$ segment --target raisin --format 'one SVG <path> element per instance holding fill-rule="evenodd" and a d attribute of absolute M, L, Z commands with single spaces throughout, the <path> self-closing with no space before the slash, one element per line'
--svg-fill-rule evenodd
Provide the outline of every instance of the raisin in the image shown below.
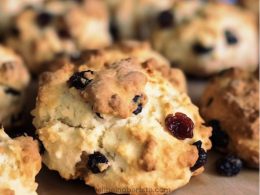
<path fill-rule="evenodd" d="M 37 24 L 41 27 L 45 27 L 51 23 L 53 19 L 53 15 L 50 13 L 46 12 L 42 12 L 39 14 L 38 15 L 36 19 Z"/>
<path fill-rule="evenodd" d="M 92 172 L 96 174 L 97 173 L 99 173 L 103 171 L 99 168 L 98 164 L 107 164 L 108 166 L 108 160 L 102 153 L 98 152 L 94 152 L 94 154 L 90 154 L 88 158 L 88 164 L 87 162 L 88 167 Z"/>
<path fill-rule="evenodd" d="M 96 113 L 96 114 L 99 118 L 104 119 L 101 115 L 100 113 Z"/>
<path fill-rule="evenodd" d="M 207 54 L 213 51 L 213 47 L 209 47 L 205 46 L 198 42 L 196 42 L 192 47 L 193 52 L 197 55 L 202 55 Z"/>
<path fill-rule="evenodd" d="M 205 165 L 207 161 L 207 154 L 205 150 L 200 146 L 202 146 L 202 142 L 200 141 L 198 141 L 192 144 L 195 145 L 197 148 L 198 152 L 198 156 L 199 156 L 196 162 L 193 167 L 190 168 L 190 169 L 192 172 Z"/>
<path fill-rule="evenodd" d="M 212 135 L 210 139 L 211 139 L 213 147 L 217 149 L 219 148 L 219 149 L 223 148 L 222 149 L 227 147 L 229 143 L 229 137 L 227 133 L 225 131 L 221 130 L 220 122 L 217 120 L 212 120 L 208 122 L 207 125 L 212 127 L 213 131 L 212 130 Z"/>
<path fill-rule="evenodd" d="M 14 26 L 10 28 L 9 31 L 11 36 L 15 37 L 19 37 L 20 35 L 20 31 L 18 27 Z"/>
<path fill-rule="evenodd" d="M 158 16 L 158 22 L 161 28 L 169 28 L 173 26 L 174 24 L 174 17 L 170 10 L 168 10 L 161 12 Z"/>
<path fill-rule="evenodd" d="M 233 155 L 228 155 L 224 157 L 217 160 L 216 165 L 216 170 L 220 175 L 227 176 L 232 176 L 237 175 L 240 171 L 243 165 L 242 161 L 240 159 Z"/>
<path fill-rule="evenodd" d="M 165 122 L 166 127 L 173 135 L 175 137 L 178 139 L 183 140 L 186 138 L 192 138 L 193 136 L 194 123 L 193 122 L 188 116 L 182 113 L 178 112 L 174 115 L 170 114 L 166 117 Z"/>
<path fill-rule="evenodd" d="M 59 37 L 62 39 L 67 39 L 71 38 L 71 36 L 70 32 L 66 29 L 59 29 L 58 32 Z"/>
<path fill-rule="evenodd" d="M 5 93 L 8 94 L 15 96 L 20 96 L 21 94 L 21 92 L 15 89 L 11 88 L 7 88 L 6 90 L 5 88 Z"/>
<path fill-rule="evenodd" d="M 230 45 L 234 45 L 238 43 L 238 39 L 231 31 L 227 30 L 226 29 L 225 34 L 226 42 Z"/>
<path fill-rule="evenodd" d="M 77 89 L 82 90 L 88 85 L 91 83 L 92 79 L 89 79 L 85 77 L 85 73 L 88 73 L 93 74 L 94 72 L 90 70 L 86 70 L 88 71 L 77 72 L 73 74 L 70 78 L 68 82 L 70 87 L 75 87 Z"/>
<path fill-rule="evenodd" d="M 141 97 L 140 95 L 136 95 L 133 99 L 134 102 L 137 103 Z"/>
<path fill-rule="evenodd" d="M 141 102 L 139 105 L 138 103 L 137 109 L 133 111 L 133 114 L 137 115 L 142 112 L 142 107 L 143 109 Z"/>

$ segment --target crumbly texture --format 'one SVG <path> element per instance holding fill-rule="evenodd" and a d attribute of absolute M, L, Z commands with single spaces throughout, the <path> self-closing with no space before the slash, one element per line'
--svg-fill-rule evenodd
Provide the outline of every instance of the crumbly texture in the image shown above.
<path fill-rule="evenodd" d="M 46 69 L 45 67 L 47 62 L 54 59 L 58 55 L 63 54 L 69 54 L 74 52 L 78 49 L 95 49 L 104 47 L 110 44 L 109 23 L 108 14 L 106 8 L 101 0 L 88 0 L 80 2 L 74 1 L 56 1 L 49 1 L 43 8 L 39 9 L 28 8 L 18 15 L 13 21 L 12 25 L 9 30 L 6 31 L 7 36 L 6 44 L 10 46 L 23 56 L 30 70 L 34 73 L 40 73 Z"/>
<path fill-rule="evenodd" d="M 25 94 L 30 78 L 29 74 L 23 62 L 20 57 L 16 55 L 13 51 L 7 48 L 0 45 L 0 123 L 6 127 L 10 127 L 11 125 L 15 125 L 20 122 L 21 122 L 19 116 L 21 112 L 24 105 Z"/>
<path fill-rule="evenodd" d="M 250 166 L 258 168 L 259 164 L 259 80 L 251 73 L 237 69 L 232 69 L 215 78 L 207 87 L 201 99 L 201 113 L 206 121 L 215 120 L 220 121 L 221 129 L 227 133 L 229 137 L 229 141 L 228 150 L 236 154 L 245 161 Z"/>
<path fill-rule="evenodd" d="M 170 8 L 175 0 L 160 0 L 162 1 L 154 0 L 123 0 L 125 1 L 119 0 L 105 0 L 112 14 L 112 21 L 116 27 L 119 39 L 131 39 L 139 37 L 139 38 L 146 39 L 150 36 L 150 31 L 152 26 L 152 22 L 156 17 L 158 13 L 162 11 Z"/>
<path fill-rule="evenodd" d="M 41 6 L 44 1 L 45 0 L 1 0 L 0 3 L 0 31 L 1 31 L 7 28 L 10 23 L 11 19 L 25 8 L 25 7 L 30 6 L 37 7 Z"/>
<path fill-rule="evenodd" d="M 174 18 L 177 18 L 174 26 L 167 28 L 162 28 L 158 27 L 154 32 L 152 40 L 153 46 L 174 64 L 178 66 L 186 72 L 198 76 L 208 76 L 216 73 L 231 67 L 238 67 L 246 70 L 253 71 L 257 68 L 258 60 L 258 43 L 257 24 L 255 15 L 235 6 L 222 3 L 205 3 L 195 9 L 191 9 L 192 16 L 188 15 L 185 20 L 185 15 L 178 19 L 178 10 L 176 14 L 175 8 L 173 5 L 172 14 Z M 186 0 L 181 3 L 185 4 Z"/>
<path fill-rule="evenodd" d="M 5 134 L 4 130 L 0 128 L 0 191 L 1 195 L 36 195 L 37 184 L 35 181 L 35 177 L 39 171 L 41 167 L 41 157 L 38 150 L 38 143 L 30 137 L 18 137 L 14 139 L 9 138 L 7 134 Z"/>
<path fill-rule="evenodd" d="M 201 167 L 193 172 L 189 169 L 198 161 L 198 148 L 192 144 L 198 140 L 202 140 L 202 147 L 207 151 L 212 147 L 209 138 L 212 129 L 203 125 L 204 121 L 199 115 L 197 107 L 192 104 L 188 96 L 173 86 L 156 71 L 148 67 L 141 69 L 142 65 L 138 60 L 130 59 L 123 59 L 111 64 L 101 64 L 86 63 L 78 67 L 67 65 L 55 72 L 44 73 L 41 78 L 36 107 L 33 112 L 34 118 L 34 124 L 46 150 L 43 156 L 43 161 L 50 169 L 58 171 L 63 178 L 68 179 L 82 178 L 86 184 L 94 187 L 98 193 L 112 192 L 122 194 L 138 194 L 135 190 L 149 188 L 153 192 L 146 192 L 142 194 L 163 194 L 174 190 L 188 183 L 191 176 L 200 174 L 205 168 Z M 193 137 L 185 140 L 180 140 L 174 137 L 165 127 L 165 119 L 168 114 L 173 114 L 177 112 L 185 113 L 194 123 Z M 128 110 L 122 110 L 128 114 L 120 115 L 121 107 L 116 106 L 109 108 L 109 112 L 103 109 L 103 105 L 107 105 L 109 97 L 118 96 L 125 109 L 134 102 L 139 102 L 136 96 L 141 94 L 147 98 L 143 104 L 140 112 L 131 114 Z M 71 76 L 77 72 L 93 70 L 93 77 L 87 76 L 89 80 L 93 79 L 85 88 L 77 89 L 71 83 Z M 115 77 L 105 79 L 106 83 L 102 82 L 97 86 L 97 78 L 103 79 L 106 71 Z M 91 96 L 97 96 L 88 101 L 81 94 L 87 92 L 92 88 Z M 96 113 L 92 105 L 96 103 L 99 100 L 100 113 Z M 91 161 L 95 155 L 99 157 L 99 162 L 94 167 Z M 114 82 L 123 79 L 115 87 Z M 90 166 L 97 172 L 98 169 L 101 173 L 94 173 Z"/>
<path fill-rule="evenodd" d="M 186 79 L 184 73 L 179 69 L 170 67 L 170 64 L 166 58 L 165 58 L 157 52 L 153 50 L 148 42 L 142 42 L 129 40 L 127 41 L 122 41 L 118 43 L 103 49 L 95 50 L 86 50 L 78 53 L 74 53 L 74 55 L 62 55 L 56 58 L 48 64 L 48 69 L 52 71 L 57 70 L 65 64 L 69 63 L 73 63 L 79 65 L 83 64 L 87 60 L 89 66 L 97 66 L 99 67 L 106 63 L 110 64 L 121 59 L 132 57 L 137 59 L 141 63 L 148 61 L 146 64 L 142 64 L 152 69 L 157 70 L 166 78 L 171 82 L 173 86 L 177 88 L 181 91 L 186 92 L 187 88 Z"/>

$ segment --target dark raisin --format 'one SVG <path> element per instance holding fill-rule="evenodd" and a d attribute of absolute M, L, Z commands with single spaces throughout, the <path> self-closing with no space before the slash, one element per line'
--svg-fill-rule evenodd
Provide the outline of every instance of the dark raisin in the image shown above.
<path fill-rule="evenodd" d="M 140 104 L 142 103 L 138 104 L 137 109 L 133 111 L 133 114 L 137 115 L 142 112 L 142 104 Z"/>
<path fill-rule="evenodd" d="M 19 31 L 18 27 L 14 26 L 12 26 L 9 30 L 11 36 L 15 37 L 19 37 L 20 33 L 20 29 Z"/>
<path fill-rule="evenodd" d="M 15 96 L 20 96 L 21 94 L 21 92 L 15 89 L 11 88 L 7 88 L 6 90 L 5 88 L 5 93 L 8 94 Z"/>
<path fill-rule="evenodd" d="M 233 155 L 228 155 L 224 157 L 217 160 L 216 165 L 216 170 L 220 175 L 227 176 L 232 176 L 237 175 L 240 171 L 243 165 L 242 161 L 240 159 Z"/>
<path fill-rule="evenodd" d="M 96 113 L 96 114 L 99 118 L 104 119 L 101 115 L 100 113 Z"/>
<path fill-rule="evenodd" d="M 82 90 L 88 85 L 91 83 L 92 79 L 89 79 L 85 77 L 85 73 L 89 72 L 89 73 L 93 74 L 94 72 L 90 70 L 86 70 L 88 71 L 77 72 L 73 74 L 70 78 L 68 82 L 70 87 L 75 87 L 77 89 Z"/>
<path fill-rule="evenodd" d="M 217 120 L 212 120 L 208 122 L 207 125 L 212 127 L 213 130 L 212 133 L 211 139 L 213 147 L 217 149 L 222 149 L 227 147 L 229 143 L 229 137 L 227 133 L 225 131 L 221 130 L 220 122 Z"/>
<path fill-rule="evenodd" d="M 59 29 L 58 32 L 59 37 L 62 39 L 67 39 L 71 38 L 71 36 L 70 32 L 66 29 Z"/>
<path fill-rule="evenodd" d="M 99 167 L 98 164 L 108 164 L 109 161 L 108 160 L 104 155 L 99 152 L 94 152 L 94 154 L 90 154 L 88 158 L 88 164 L 87 162 L 88 167 L 92 172 L 96 174 L 97 173 L 98 173 L 102 172 Z"/>
<path fill-rule="evenodd" d="M 225 33 L 226 42 L 230 45 L 234 45 L 238 43 L 238 38 L 233 34 L 235 33 L 230 32 L 232 31 L 226 30 Z"/>
<path fill-rule="evenodd" d="M 214 98 L 212 97 L 210 98 L 209 98 L 206 106 L 209 107 L 213 102 Z"/>
<path fill-rule="evenodd" d="M 160 27 L 163 28 L 169 28 L 173 26 L 174 24 L 174 17 L 171 11 L 169 10 L 165 10 L 167 11 L 164 11 L 159 14 L 157 19 Z"/>
<path fill-rule="evenodd" d="M 193 136 L 194 123 L 193 122 L 188 116 L 182 113 L 177 112 L 175 115 L 170 114 L 166 117 L 165 122 L 166 127 L 173 135 L 175 137 L 178 139 L 183 140 L 186 138 L 192 138 Z"/>
<path fill-rule="evenodd" d="M 134 102 L 137 103 L 141 97 L 140 95 L 136 95 L 133 99 Z"/>
<path fill-rule="evenodd" d="M 110 21 L 109 30 L 110 34 L 111 34 L 114 41 L 120 40 L 119 39 L 119 31 L 115 21 L 111 20 L 113 21 Z"/>
<path fill-rule="evenodd" d="M 37 24 L 41 27 L 45 27 L 51 23 L 53 19 L 53 15 L 51 13 L 47 12 L 42 12 L 39 14 L 38 15 L 36 19 Z"/>
<path fill-rule="evenodd" d="M 202 146 L 202 142 L 200 141 L 198 141 L 192 144 L 195 145 L 197 148 L 198 152 L 198 156 L 199 156 L 194 166 L 189 169 L 192 171 L 194 171 L 201 167 L 205 165 L 207 161 L 207 154 L 205 150 L 200 146 Z"/>
<path fill-rule="evenodd" d="M 196 42 L 192 47 L 193 52 L 197 55 L 202 55 L 207 54 L 213 51 L 213 47 L 209 47 L 205 46 L 198 42 Z"/>

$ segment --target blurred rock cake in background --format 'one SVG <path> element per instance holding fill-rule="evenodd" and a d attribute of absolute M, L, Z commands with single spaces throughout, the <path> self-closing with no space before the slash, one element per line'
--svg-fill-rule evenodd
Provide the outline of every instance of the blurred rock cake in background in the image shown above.
<path fill-rule="evenodd" d="M 0 195 L 37 195 L 36 188 L 37 190 L 38 185 L 35 181 L 35 177 L 41 169 L 41 157 L 38 149 L 38 145 L 36 141 L 35 141 L 30 137 L 21 136 L 16 138 L 12 139 L 5 133 L 3 129 L 0 129 L 0 157 L 1 161 L 0 166 Z"/>
<path fill-rule="evenodd" d="M 172 64 L 178 66 L 187 73 L 198 76 L 208 76 L 214 74 L 231 67 L 238 67 L 250 71 L 256 70 L 258 63 L 258 38 L 257 21 L 254 14 L 246 11 L 236 6 L 222 3 L 200 3 L 185 1 L 179 1 L 170 10 L 162 12 L 158 17 L 158 26 L 153 33 L 152 42 L 155 49 L 162 53 L 165 57 L 169 59 Z M 186 12 L 184 8 L 187 8 Z"/>
<path fill-rule="evenodd" d="M 37 74 L 45 70 L 45 63 L 53 59 L 58 55 L 63 54 L 69 54 L 79 49 L 95 49 L 104 47 L 109 45 L 111 41 L 109 30 L 109 16 L 106 7 L 101 0 L 71 1 L 66 1 L 50 0 L 45 3 L 44 7 L 38 8 L 29 7 L 23 11 L 14 18 L 10 27 L 6 32 L 7 36 L 6 37 L 5 43 L 16 50 L 20 54 L 21 54 L 29 68 L 30 71 Z"/>
<path fill-rule="evenodd" d="M 201 108 L 200 112 L 205 119 L 213 128 L 213 146 L 217 149 L 235 154 L 245 161 L 248 166 L 258 168 L 259 164 L 259 81 L 254 74 L 240 69 L 230 69 L 215 78 L 210 82 L 201 98 Z"/>
<path fill-rule="evenodd" d="M 10 49 L 0 45 L 0 123 L 6 127 L 15 126 L 21 124 L 24 116 L 23 111 L 25 108 L 25 104 L 24 106 L 26 95 L 26 91 L 29 84 L 30 76 L 21 58 L 17 55 Z"/>

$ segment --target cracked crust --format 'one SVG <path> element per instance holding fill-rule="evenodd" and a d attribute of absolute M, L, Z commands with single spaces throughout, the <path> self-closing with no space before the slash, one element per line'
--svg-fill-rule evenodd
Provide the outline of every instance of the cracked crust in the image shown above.
<path fill-rule="evenodd" d="M 36 107 L 33 112 L 34 118 L 34 124 L 46 150 L 43 156 L 43 161 L 50 169 L 58 171 L 63 178 L 68 179 L 82 178 L 86 184 L 94 187 L 98 193 L 114 192 L 136 194 L 129 189 L 148 188 L 172 191 L 188 183 L 191 176 L 199 174 L 204 170 L 203 166 L 192 173 L 189 168 L 194 165 L 198 158 L 198 152 L 193 143 L 201 139 L 203 149 L 210 150 L 211 144 L 209 137 L 211 133 L 211 128 L 205 127 L 204 122 L 198 113 L 198 108 L 192 104 L 186 93 L 181 92 L 173 86 L 156 71 L 144 68 L 141 75 L 144 74 L 147 80 L 141 88 L 148 98 L 140 113 L 130 115 L 126 119 L 113 114 L 96 113 L 92 110 L 92 105 L 84 100 L 77 89 L 68 85 L 68 81 L 74 72 L 90 70 L 106 70 L 111 64 L 102 65 L 89 63 L 85 60 L 85 65 L 78 66 L 68 65 L 56 71 L 43 74 L 41 78 Z M 164 126 L 165 117 L 170 113 L 180 112 L 184 113 L 192 119 L 195 126 L 193 139 L 178 140 L 167 131 Z M 107 159 L 109 164 L 103 163 L 102 172 L 94 174 L 88 164 L 88 157 L 98 151 Z M 140 62 L 130 60 L 126 70 L 139 70 L 141 64 L 135 67 L 134 63 Z M 109 91 L 109 87 L 105 87 L 104 92 Z M 109 84 L 112 80 L 106 79 Z M 123 87 L 120 83 L 118 87 Z M 122 192 L 123 189 L 129 190 Z"/>
<path fill-rule="evenodd" d="M 28 86 L 30 78 L 29 74 L 21 58 L 14 53 L 13 51 L 8 48 L 4 47 L 0 45 L 0 124 L 7 126 L 15 125 L 14 123 L 22 122 L 18 120 L 14 122 L 14 120 L 20 113 L 24 104 L 25 92 Z"/>
<path fill-rule="evenodd" d="M 18 137 L 14 139 L 9 138 L 5 133 L 3 129 L 0 129 L 0 144 L 1 142 L 0 151 L 0 193 L 4 195 L 12 195 L 16 194 L 27 195 L 36 195 L 37 183 L 35 183 L 35 177 L 40 170 L 41 166 L 41 158 L 38 149 L 38 143 L 29 137 Z"/>
<path fill-rule="evenodd" d="M 258 45 L 257 24 L 255 15 L 244 10 L 234 5 L 230 5 L 222 3 L 207 3 L 190 12 L 193 17 L 188 17 L 181 22 L 177 18 L 173 27 L 167 28 L 156 28 L 154 31 L 152 41 L 154 48 L 164 55 L 170 62 L 177 65 L 187 73 L 197 76 L 208 76 L 214 74 L 231 67 L 236 67 L 251 71 L 253 71 L 257 68 L 258 60 Z M 171 11 L 175 15 L 175 9 L 174 5 Z M 228 43 L 227 32 L 230 40 Z M 186 1 L 180 3 L 186 3 Z"/>
<path fill-rule="evenodd" d="M 201 114 L 207 121 L 214 120 L 219 120 L 222 130 L 228 134 L 230 139 L 228 147 L 229 151 L 234 153 L 247 162 L 248 165 L 257 168 L 259 165 L 259 97 L 259 80 L 251 73 L 237 69 L 232 69 L 227 71 L 222 75 L 215 78 L 207 87 L 201 100 Z"/>
<path fill-rule="evenodd" d="M 52 71 L 56 70 L 60 68 L 65 64 L 70 63 L 74 63 L 78 65 L 83 64 L 87 59 L 89 66 L 101 67 L 104 64 L 109 64 L 121 59 L 132 57 L 137 59 L 138 61 L 142 63 L 149 60 L 149 62 L 145 65 L 151 69 L 155 69 L 161 72 L 163 76 L 169 80 L 173 85 L 173 86 L 177 88 L 181 91 L 187 92 L 186 79 L 183 72 L 179 69 L 170 67 L 170 62 L 161 55 L 153 50 L 148 42 L 141 42 L 129 40 L 127 41 L 123 41 L 103 49 L 97 50 L 89 50 L 83 51 L 79 54 L 76 54 L 75 57 L 70 57 L 67 55 L 61 56 L 57 58 L 53 61 L 49 63 L 49 67 L 48 69 Z"/>
<path fill-rule="evenodd" d="M 39 9 L 28 8 L 15 17 L 12 23 L 12 28 L 6 32 L 7 36 L 6 41 L 7 45 L 13 48 L 22 55 L 30 70 L 34 73 L 40 73 L 46 70 L 46 63 L 54 59 L 57 55 L 74 53 L 75 51 L 83 49 L 95 49 L 102 48 L 109 45 L 111 41 L 109 30 L 109 20 L 107 11 L 101 0 L 87 0 L 80 3 L 75 2 L 77 1 L 68 1 L 64 2 L 60 1 L 49 1 L 43 8 Z M 93 12 L 94 7 L 97 11 Z"/>

